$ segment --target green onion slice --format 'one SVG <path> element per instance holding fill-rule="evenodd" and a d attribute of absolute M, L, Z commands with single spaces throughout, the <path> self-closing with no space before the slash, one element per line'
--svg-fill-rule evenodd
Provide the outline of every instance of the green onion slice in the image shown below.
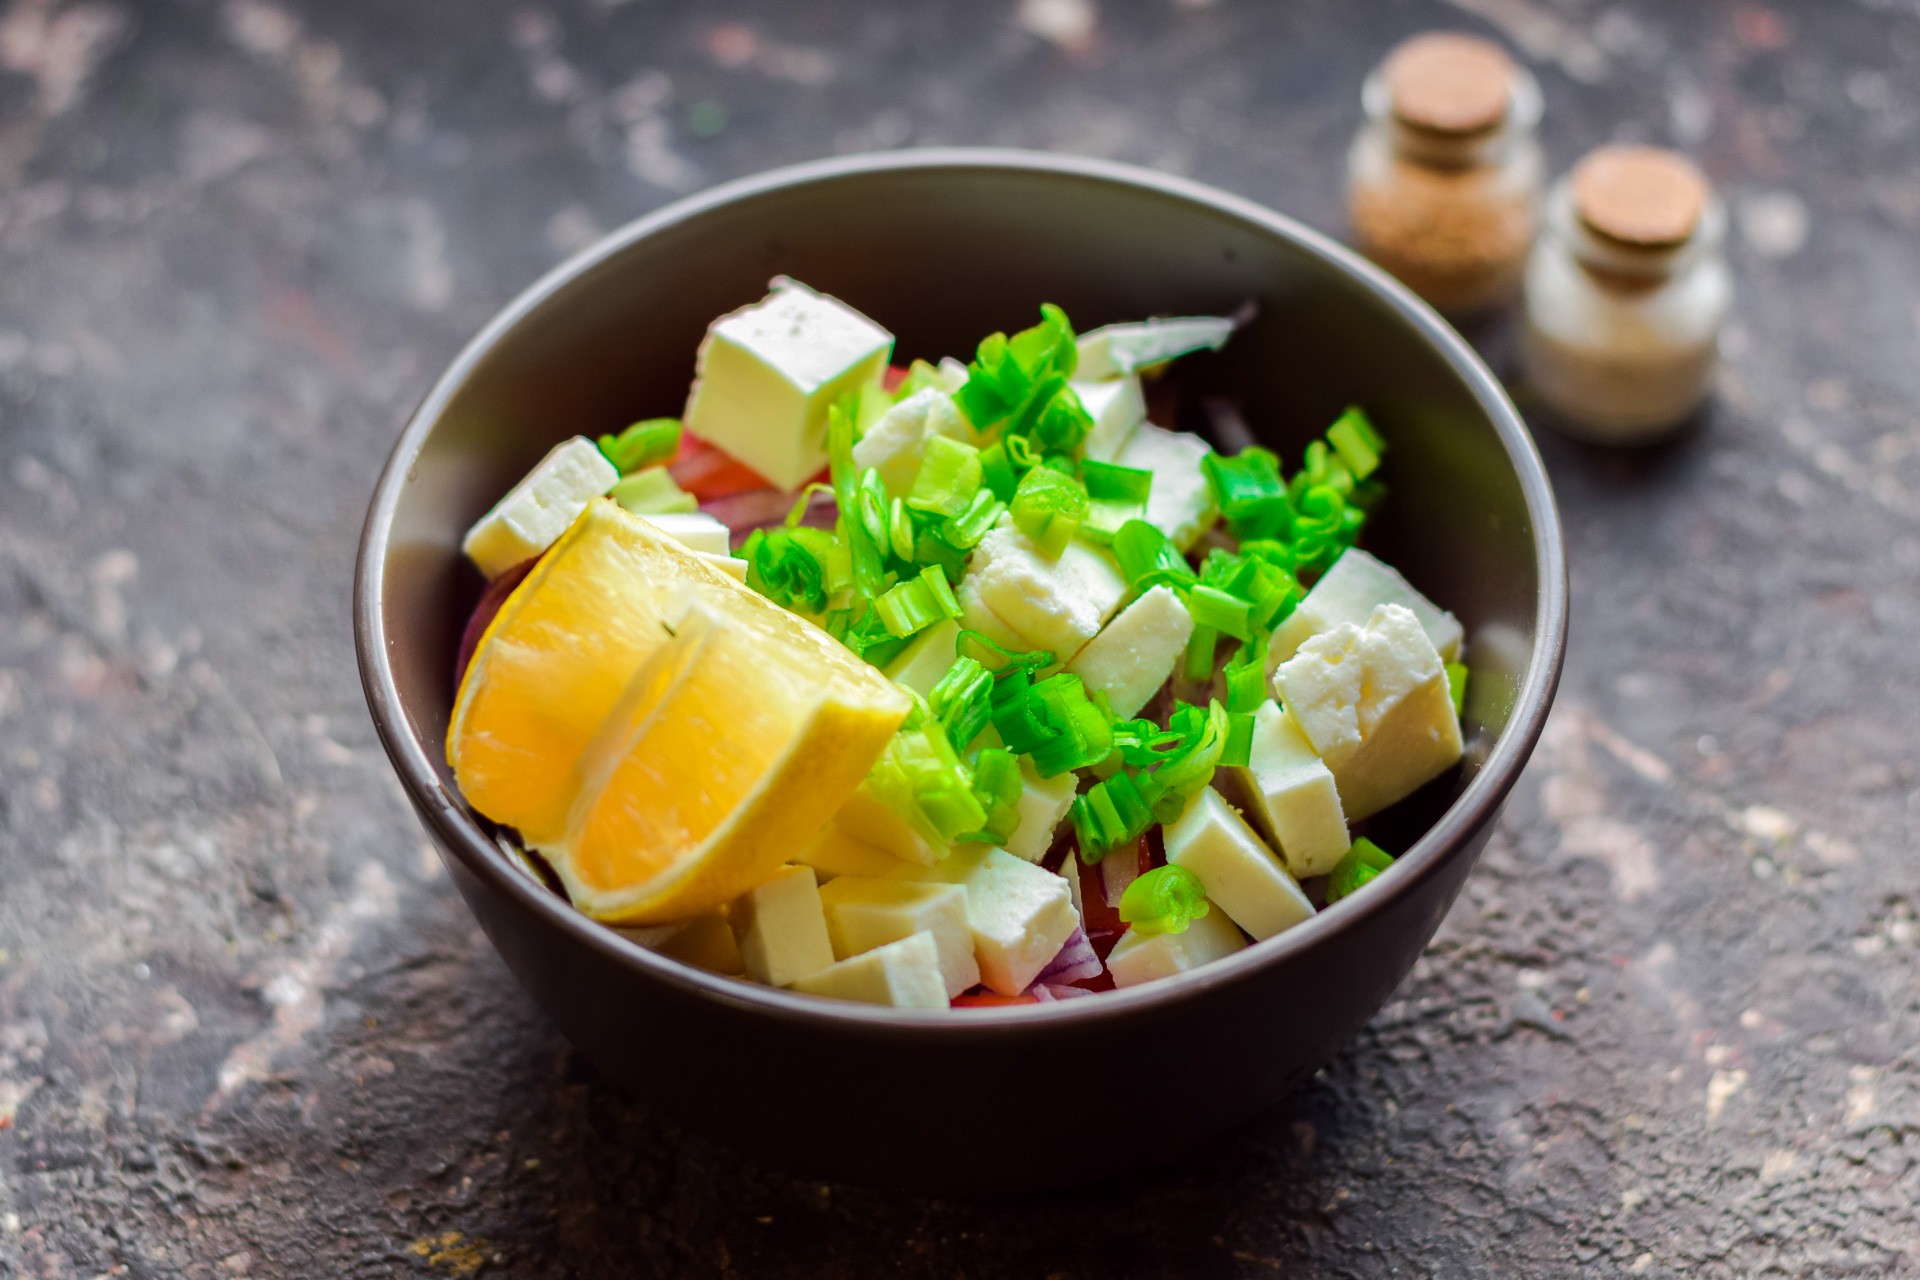
<path fill-rule="evenodd" d="M 1122 894 L 1118 909 L 1121 919 L 1143 935 L 1184 932 L 1192 921 L 1206 916 L 1210 910 L 1203 884 L 1196 875 L 1181 866 L 1165 865 L 1150 870 L 1135 879 Z"/>

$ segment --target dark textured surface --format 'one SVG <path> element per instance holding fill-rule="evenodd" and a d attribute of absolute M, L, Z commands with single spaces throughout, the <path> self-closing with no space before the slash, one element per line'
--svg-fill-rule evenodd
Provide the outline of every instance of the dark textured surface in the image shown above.
<path fill-rule="evenodd" d="M 1103 0 L 1088 40 L 1070 31 L 1079 3 L 951 5 L 573 3 L 10 0 L 0 12 L 0 1130 L 0 1276 L 765 1275 L 1055 1276 L 1910 1275 L 1920 1268 L 1920 1010 L 1913 977 L 1920 617 L 1920 12 L 1910 0 L 1806 0 L 1782 7 L 1464 0 L 1444 5 Z M 1632 460 L 1545 442 L 1567 517 L 1576 592 L 1568 673 L 1548 738 L 1462 903 L 1398 1000 L 1309 1088 L 1207 1157 L 1148 1180 L 1046 1202 L 974 1206 L 790 1181 L 684 1137 L 593 1078 L 512 987 L 426 850 L 373 741 L 353 671 L 346 607 L 353 542 L 373 477 L 400 418 L 467 334 L 563 251 L 686 187 L 826 151 L 915 142 L 998 142 L 1088 151 L 1191 172 L 1332 228 L 1358 76 L 1392 37 L 1422 25 L 1491 22 L 1542 72 L 1555 167 L 1611 135 L 1676 141 L 1695 150 L 1732 200 L 1741 297 L 1724 400 L 1696 436 Z M 1120 1063 L 1088 1063 L 1084 1081 L 1034 1080 L 1034 1105 L 1081 1109 L 1093 1125 L 1153 1091 Z"/>

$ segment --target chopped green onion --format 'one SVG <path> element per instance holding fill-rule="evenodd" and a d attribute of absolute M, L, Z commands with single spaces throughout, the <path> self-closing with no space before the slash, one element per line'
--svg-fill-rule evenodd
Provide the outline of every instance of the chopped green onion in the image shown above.
<path fill-rule="evenodd" d="M 897 638 L 907 638 L 944 619 L 958 618 L 962 611 L 943 572 L 936 566 L 927 566 L 921 573 L 894 586 L 873 601 L 873 610 L 891 635 Z"/>
<path fill-rule="evenodd" d="M 1140 838 L 1155 819 L 1151 800 L 1160 792 L 1150 778 L 1145 782 L 1121 770 L 1075 798 L 1069 812 L 1075 831 L 1080 858 L 1086 865 L 1095 865 L 1115 848 Z"/>
<path fill-rule="evenodd" d="M 1218 701 L 1212 701 L 1205 710 L 1188 704 L 1178 705 L 1171 718 L 1170 731 L 1180 734 L 1181 740 L 1152 771 L 1151 778 L 1164 792 L 1155 801 L 1156 816 L 1165 822 L 1176 818 L 1188 799 L 1210 781 L 1224 751 L 1229 728 L 1228 713 Z"/>
<path fill-rule="evenodd" d="M 1061 554 L 1087 514 L 1088 502 L 1086 491 L 1077 480 L 1051 467 L 1041 466 L 1028 471 L 1021 481 L 1009 508 L 1015 525 L 1049 556 L 1056 557 Z"/>
<path fill-rule="evenodd" d="M 830 564 L 836 538 L 821 529 L 776 527 L 755 530 L 741 547 L 740 556 L 748 562 L 747 583 L 753 589 L 785 608 L 802 608 L 816 614 L 825 610 L 830 589 Z"/>
<path fill-rule="evenodd" d="M 979 835 L 996 844 L 1004 844 L 1019 827 L 1019 802 L 1025 787 L 1016 755 L 1002 748 L 986 748 L 980 752 L 974 764 L 974 794 L 986 813 Z"/>
<path fill-rule="evenodd" d="M 829 445 L 830 477 L 838 509 L 837 533 L 849 554 L 851 585 L 857 597 L 868 598 L 877 595 L 884 585 L 883 549 L 862 508 L 867 493 L 852 459 L 855 423 L 840 404 L 829 408 Z"/>
<path fill-rule="evenodd" d="M 1071 326 L 1062 310 L 1051 304 L 1041 305 L 1042 323 L 1009 339 L 1004 334 L 994 333 L 980 343 L 974 360 L 968 365 L 968 378 L 955 397 L 957 404 L 976 428 L 985 431 L 1024 413 L 1030 421 L 1037 413 L 1031 406 L 1037 387 L 1057 377 L 1062 387 L 1077 363 L 1077 348 Z"/>
<path fill-rule="evenodd" d="M 1266 538 L 1285 529 L 1290 512 L 1287 489 L 1281 480 L 1277 456 L 1267 450 L 1253 445 L 1232 456 L 1213 453 L 1201 458 L 1201 466 L 1219 509 L 1237 538 Z"/>
<path fill-rule="evenodd" d="M 1329 876 L 1326 891 L 1326 900 L 1329 905 L 1353 893 L 1370 881 L 1392 864 L 1393 858 L 1368 839 L 1363 837 L 1354 841 L 1349 850 L 1335 866 Z"/>
<path fill-rule="evenodd" d="M 1228 712 L 1228 729 L 1219 762 L 1220 766 L 1245 767 L 1249 765 L 1252 739 L 1256 717 L 1250 712 L 1240 713 Z"/>
<path fill-rule="evenodd" d="M 1226 706 L 1230 714 L 1249 714 L 1257 710 L 1269 697 L 1269 688 L 1267 675 L 1268 637 L 1265 632 L 1256 632 L 1253 639 L 1243 645 L 1224 667 L 1227 696 Z"/>
<path fill-rule="evenodd" d="M 894 635 L 886 625 L 870 601 L 861 601 L 851 607 L 830 610 L 823 621 L 828 633 L 872 666 L 885 667 L 907 646 L 908 638 Z"/>
<path fill-rule="evenodd" d="M 998 663 L 983 663 L 989 670 L 1002 674 L 1018 671 L 1028 672 L 1052 665 L 1056 656 L 1048 650 L 1017 651 L 1004 647 L 979 631 L 963 628 L 956 639 L 956 647 L 962 654 L 968 644 L 975 645 Z"/>
<path fill-rule="evenodd" d="M 916 541 L 916 531 L 903 501 L 898 498 L 892 498 L 887 508 L 887 547 L 895 557 L 910 564 L 913 559 Z M 871 475 L 878 481 L 878 474 L 875 470 Z"/>
<path fill-rule="evenodd" d="M 900 403 L 922 390 L 931 388 L 946 390 L 945 377 L 939 367 L 921 359 L 915 359 L 909 367 L 907 374 L 893 392 L 894 403 Z"/>
<path fill-rule="evenodd" d="M 1192 683 L 1202 683 L 1212 679 L 1218 633 L 1210 627 L 1196 624 L 1188 639 L 1183 666 L 1183 676 Z"/>
<path fill-rule="evenodd" d="M 982 663 L 961 655 L 928 693 L 927 700 L 930 714 L 946 727 L 951 742 L 957 750 L 965 750 L 989 723 L 994 679 Z"/>
<path fill-rule="evenodd" d="M 596 442 L 602 453 L 624 476 L 670 460 L 678 450 L 682 432 L 680 420 L 671 418 L 655 418 L 634 423 L 616 435 L 601 435 Z"/>
<path fill-rule="evenodd" d="M 1164 751 L 1177 746 L 1181 740 L 1179 735 L 1162 728 L 1149 719 L 1138 718 L 1115 723 L 1112 730 L 1114 746 L 1124 764 L 1135 767 L 1152 764 L 1160 760 Z"/>
<path fill-rule="evenodd" d="M 897 732 L 869 774 L 868 785 L 877 798 L 890 807 L 932 843 L 944 846 L 968 833 L 980 830 L 988 814 L 974 792 L 974 777 L 957 756 L 946 733 L 937 726 L 924 724 Z"/>
<path fill-rule="evenodd" d="M 1155 585 L 1170 585 L 1183 588 L 1195 580 L 1194 572 L 1178 549 L 1161 530 L 1143 520 L 1129 520 L 1117 530 L 1112 541 L 1112 550 L 1131 589 L 1139 593 Z"/>
<path fill-rule="evenodd" d="M 1079 676 L 1062 672 L 1010 695 L 997 698 L 991 721 L 1008 749 L 1030 756 L 1041 777 L 1054 777 L 1073 769 L 1090 767 L 1106 757 L 1112 748 L 1111 717 L 1089 697 Z"/>
<path fill-rule="evenodd" d="M 976 491 L 972 499 L 964 510 L 941 523 L 938 536 L 950 546 L 962 551 L 970 549 L 978 543 L 999 519 L 1006 507 L 990 490 L 983 488 Z"/>
<path fill-rule="evenodd" d="M 1469 671 L 1464 664 L 1456 662 L 1446 663 L 1445 669 L 1448 681 L 1450 698 L 1456 719 L 1463 715 L 1466 690 Z"/>
<path fill-rule="evenodd" d="M 863 438 L 894 404 L 893 397 L 882 388 L 877 381 L 864 384 L 842 397 L 843 401 L 851 403 L 850 414 L 853 419 L 857 438 Z"/>
<path fill-rule="evenodd" d="M 694 496 L 683 491 L 664 468 L 655 467 L 637 472 L 618 481 L 610 491 L 610 495 L 626 510 L 641 515 L 697 511 L 698 504 Z"/>
<path fill-rule="evenodd" d="M 1152 471 L 1090 459 L 1081 462 L 1081 476 L 1090 499 L 1123 501 L 1145 505 L 1151 491 Z"/>
<path fill-rule="evenodd" d="M 981 490 L 982 474 L 980 451 L 972 446 L 943 435 L 933 435 L 926 441 L 921 467 L 905 500 L 906 506 L 916 511 L 944 517 L 956 517 L 967 511 Z"/>
<path fill-rule="evenodd" d="M 1173 865 L 1165 865 L 1150 870 L 1136 878 L 1123 893 L 1118 908 L 1120 918 L 1142 935 L 1184 932 L 1192 921 L 1209 915 L 1210 907 L 1202 882 L 1192 871 Z"/>
<path fill-rule="evenodd" d="M 1356 480 L 1366 480 L 1378 466 L 1384 442 L 1363 411 L 1356 406 L 1350 406 L 1326 433 L 1326 438 Z"/>
<path fill-rule="evenodd" d="M 1216 587 L 1200 584 L 1190 588 L 1187 597 L 1187 605 L 1197 630 L 1206 629 L 1244 641 L 1251 637 L 1251 604 Z"/>

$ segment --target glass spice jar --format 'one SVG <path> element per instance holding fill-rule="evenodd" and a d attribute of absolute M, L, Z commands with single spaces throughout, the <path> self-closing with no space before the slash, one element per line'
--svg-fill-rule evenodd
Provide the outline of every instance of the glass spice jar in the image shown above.
<path fill-rule="evenodd" d="M 1717 365 L 1717 339 L 1733 298 L 1731 274 L 1723 253 L 1726 213 L 1697 167 L 1676 152 L 1643 146 L 1605 146 L 1587 155 L 1548 197 L 1546 231 L 1531 256 L 1525 279 L 1525 320 L 1521 350 L 1527 384 L 1570 433 L 1609 443 L 1632 443 L 1656 438 L 1682 423 L 1710 393 Z"/>
<path fill-rule="evenodd" d="M 1348 203 L 1354 246 L 1442 311 L 1457 316 L 1475 313 L 1514 295 L 1537 229 L 1543 168 L 1535 131 L 1542 109 L 1538 83 L 1496 43 L 1463 33 L 1434 32 L 1416 36 L 1398 45 L 1368 77 L 1361 93 L 1366 119 L 1351 148 L 1348 167 Z"/>

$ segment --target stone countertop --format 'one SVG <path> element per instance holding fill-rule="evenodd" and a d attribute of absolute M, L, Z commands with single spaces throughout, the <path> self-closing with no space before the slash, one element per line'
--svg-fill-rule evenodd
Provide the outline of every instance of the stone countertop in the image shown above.
<path fill-rule="evenodd" d="M 995 0 L 982 4 L 639 0 L 3 0 L 0 25 L 0 1276 L 1436 1276 L 1896 1276 L 1920 1271 L 1914 832 L 1920 777 L 1920 11 L 1911 0 L 1669 4 L 1557 0 L 1262 4 L 1249 0 Z M 711 181 L 825 153 L 915 143 L 1003 143 L 1103 154 L 1198 176 L 1338 231 L 1340 170 L 1363 71 L 1396 36 L 1433 24 L 1496 30 L 1541 74 L 1553 167 L 1613 136 L 1674 142 L 1698 154 L 1731 203 L 1740 298 L 1722 400 L 1697 435 L 1636 457 L 1541 441 L 1563 502 L 1573 568 L 1573 647 L 1549 733 L 1453 916 L 1398 998 L 1305 1090 L 1204 1156 L 1137 1184 L 1022 1204 L 971 1205 L 794 1181 L 683 1136 L 599 1080 L 517 991 L 429 852 L 374 739 L 354 672 L 347 606 L 353 549 L 372 481 L 404 414 L 467 336 L 519 288 L 601 231 Z"/>

